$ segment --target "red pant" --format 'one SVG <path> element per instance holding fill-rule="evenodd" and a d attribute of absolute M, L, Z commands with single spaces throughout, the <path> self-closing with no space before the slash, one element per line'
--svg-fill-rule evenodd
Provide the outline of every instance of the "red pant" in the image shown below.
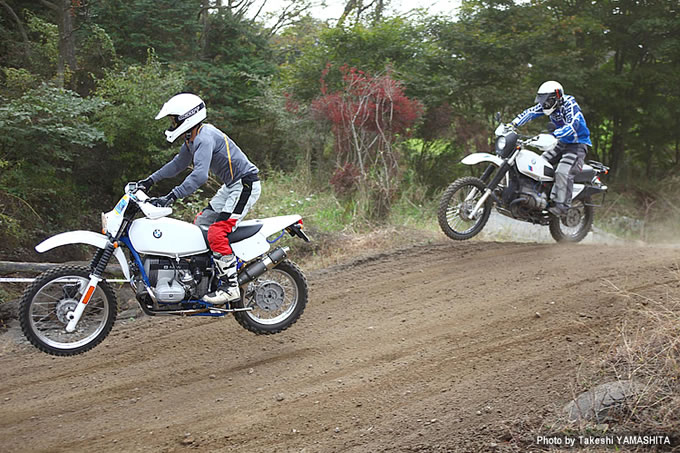
<path fill-rule="evenodd" d="M 230 218 L 227 220 L 217 221 L 210 226 L 208 232 L 208 240 L 210 249 L 214 252 L 219 253 L 222 255 L 229 255 L 233 253 L 232 249 L 227 238 L 227 234 L 232 232 L 238 219 Z"/>

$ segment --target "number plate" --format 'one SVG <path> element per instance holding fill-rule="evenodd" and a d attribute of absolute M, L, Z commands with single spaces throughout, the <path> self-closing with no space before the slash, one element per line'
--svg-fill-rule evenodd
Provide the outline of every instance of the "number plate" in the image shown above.
<path fill-rule="evenodd" d="M 129 197 L 128 195 L 124 195 L 118 203 L 114 209 L 114 211 L 118 214 L 122 214 L 127 206 Z"/>

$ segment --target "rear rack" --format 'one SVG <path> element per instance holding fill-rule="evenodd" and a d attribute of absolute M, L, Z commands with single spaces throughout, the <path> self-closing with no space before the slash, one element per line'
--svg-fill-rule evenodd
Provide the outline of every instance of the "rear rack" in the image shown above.
<path fill-rule="evenodd" d="M 606 166 L 600 162 L 592 160 L 585 162 L 589 165 L 595 170 L 600 173 L 608 174 L 610 168 Z"/>

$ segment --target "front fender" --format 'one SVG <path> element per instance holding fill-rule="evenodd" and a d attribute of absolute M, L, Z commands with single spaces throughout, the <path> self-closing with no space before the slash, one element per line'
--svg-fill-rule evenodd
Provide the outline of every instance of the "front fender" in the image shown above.
<path fill-rule="evenodd" d="M 72 231 L 58 234 L 45 240 L 36 246 L 35 249 L 38 253 L 42 253 L 60 246 L 74 244 L 88 244 L 104 250 L 109 241 L 105 235 L 89 231 Z M 116 248 L 113 253 L 120 265 L 126 280 L 130 281 L 130 270 L 125 256 L 120 248 Z"/>
<path fill-rule="evenodd" d="M 474 153 L 465 157 L 461 162 L 466 165 L 475 165 L 482 162 L 489 162 L 499 167 L 503 164 L 503 160 L 497 156 L 489 153 Z"/>

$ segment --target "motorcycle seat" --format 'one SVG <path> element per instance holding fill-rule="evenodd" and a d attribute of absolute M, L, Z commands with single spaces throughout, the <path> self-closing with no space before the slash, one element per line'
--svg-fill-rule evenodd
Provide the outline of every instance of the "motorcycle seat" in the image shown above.
<path fill-rule="evenodd" d="M 581 172 L 575 175 L 574 180 L 575 183 L 580 183 L 585 184 L 590 183 L 597 174 L 597 173 L 590 165 L 584 164 Z"/>
<path fill-rule="evenodd" d="M 253 236 L 260 231 L 263 225 L 261 224 L 256 224 L 254 225 L 246 225 L 238 227 L 233 231 L 231 233 L 227 234 L 227 238 L 231 244 L 244 240 Z M 208 242 L 208 233 L 209 225 L 200 225 L 199 227 L 204 237 L 207 244 Z"/>
<path fill-rule="evenodd" d="M 578 183 L 585 184 L 590 183 L 597 174 L 596 170 L 592 167 L 584 163 L 582 170 L 574 176 L 574 183 Z M 554 177 L 554 170 L 547 166 L 544 169 L 544 175 L 550 177 Z"/>

